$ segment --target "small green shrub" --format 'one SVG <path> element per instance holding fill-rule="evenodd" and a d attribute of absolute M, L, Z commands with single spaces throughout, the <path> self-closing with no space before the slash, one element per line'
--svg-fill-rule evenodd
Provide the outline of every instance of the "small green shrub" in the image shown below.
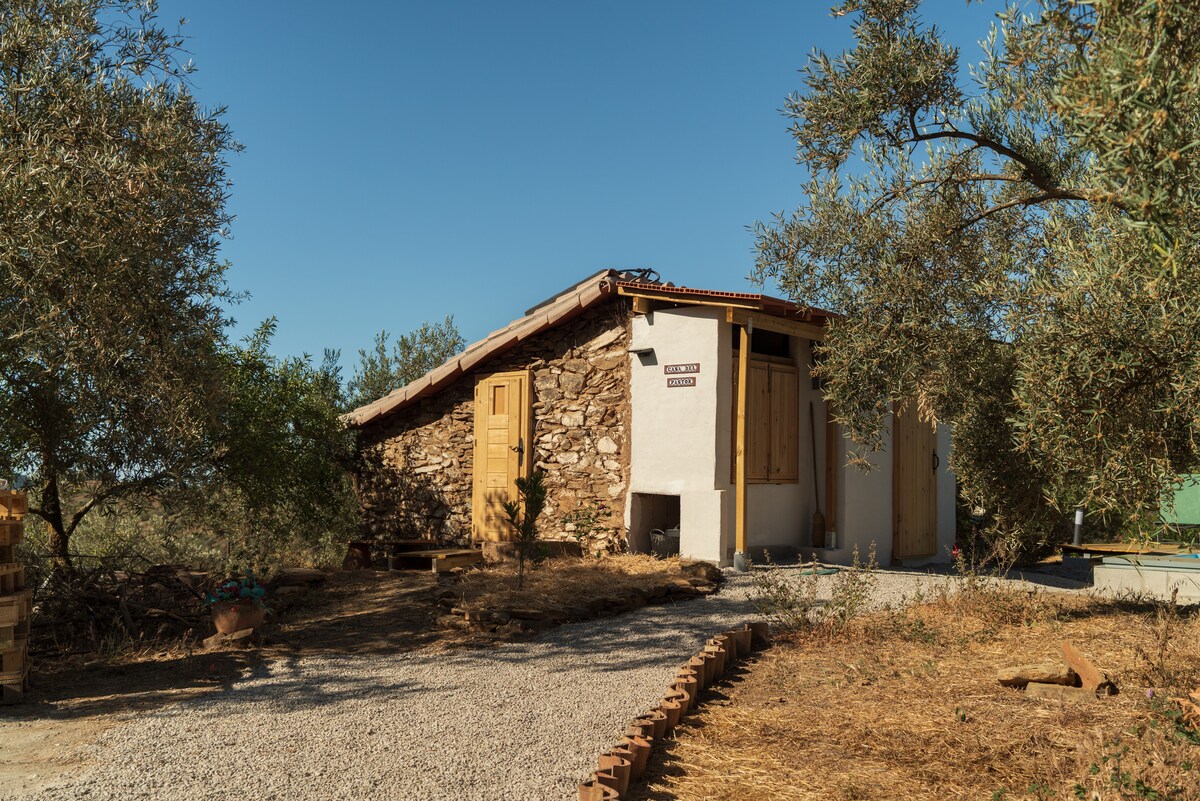
<path fill-rule="evenodd" d="M 515 501 L 503 501 L 502 506 L 516 533 L 514 541 L 518 556 L 517 590 L 522 590 L 526 561 L 538 561 L 539 549 L 543 554 L 546 547 L 538 542 L 538 533 L 537 520 L 545 507 L 547 492 L 544 482 L 544 472 L 538 469 L 528 478 L 520 477 L 515 480 L 519 498 Z"/>
<path fill-rule="evenodd" d="M 780 630 L 831 636 L 841 633 L 851 621 L 859 617 L 871 607 L 877 583 L 877 564 L 875 547 L 872 543 L 866 563 L 861 561 L 858 549 L 854 549 L 852 563 L 828 578 L 828 598 L 821 598 L 822 566 L 815 560 L 797 569 L 784 568 L 773 564 L 765 552 L 765 565 L 751 571 L 752 604 Z"/>

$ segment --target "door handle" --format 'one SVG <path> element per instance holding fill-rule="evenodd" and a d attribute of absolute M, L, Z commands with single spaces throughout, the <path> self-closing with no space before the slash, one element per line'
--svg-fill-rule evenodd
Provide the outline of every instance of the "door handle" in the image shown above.
<path fill-rule="evenodd" d="M 939 469 L 940 465 L 940 458 L 937 452 L 933 450 L 932 455 L 932 469 L 935 473 Z"/>
<path fill-rule="evenodd" d="M 525 450 L 523 440 L 523 438 L 519 438 L 518 445 L 510 447 L 511 450 L 517 453 L 518 457 L 518 468 L 523 467 L 523 459 Z"/>

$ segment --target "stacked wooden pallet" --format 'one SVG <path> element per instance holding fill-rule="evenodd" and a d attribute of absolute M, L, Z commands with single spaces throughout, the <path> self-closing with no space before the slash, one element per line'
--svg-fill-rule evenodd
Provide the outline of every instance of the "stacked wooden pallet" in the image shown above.
<path fill-rule="evenodd" d="M 27 644 L 32 603 L 32 590 L 25 588 L 25 567 L 15 561 L 14 548 L 24 535 L 24 517 L 28 510 L 26 493 L 9 490 L 0 490 L 0 703 L 12 703 L 20 700 L 28 687 L 28 675 Z"/>

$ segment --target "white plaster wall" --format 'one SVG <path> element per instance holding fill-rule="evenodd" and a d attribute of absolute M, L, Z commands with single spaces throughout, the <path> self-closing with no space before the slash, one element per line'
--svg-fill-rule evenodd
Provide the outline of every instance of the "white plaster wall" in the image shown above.
<path fill-rule="evenodd" d="M 719 397 L 729 392 L 721 378 L 720 348 L 722 332 L 728 335 L 722 309 L 711 307 L 688 307 L 676 309 L 661 309 L 633 318 L 631 349 L 654 348 L 652 357 L 631 355 L 631 473 L 629 493 L 648 493 L 680 496 L 681 554 L 697 558 L 723 562 L 726 509 L 725 486 L 717 486 L 718 456 Z M 696 362 L 700 364 L 696 387 L 668 387 L 663 365 Z"/>
<path fill-rule="evenodd" d="M 723 320 L 723 309 L 708 307 L 661 309 L 634 318 L 631 349 L 654 348 L 653 357 L 631 356 L 631 476 L 629 492 L 680 496 L 681 552 L 684 556 L 729 564 L 735 548 L 735 489 L 731 479 L 732 372 L 734 368 L 731 326 Z M 868 457 L 875 468 L 867 472 L 846 465 L 850 442 L 843 438 L 840 454 L 836 521 L 824 510 L 824 399 L 809 379 L 810 342 L 794 339 L 792 351 L 800 372 L 799 415 L 799 483 L 790 484 L 753 484 L 748 487 L 747 549 L 752 559 L 760 559 L 763 548 L 805 548 L 811 545 L 811 525 L 814 508 L 809 402 L 815 405 L 818 491 L 828 530 L 838 531 L 839 549 L 819 552 L 822 559 L 847 563 L 855 545 L 864 560 L 874 542 L 878 564 L 889 565 L 892 558 L 892 468 L 890 418 L 881 451 Z M 938 506 L 938 556 L 925 561 L 946 561 L 955 536 L 955 480 L 949 469 L 950 434 L 944 426 L 938 429 L 937 449 L 942 463 L 937 476 Z M 696 387 L 668 388 L 663 367 L 667 364 L 700 362 Z"/>
<path fill-rule="evenodd" d="M 839 487 L 838 532 L 838 551 L 828 556 L 829 561 L 850 563 L 853 548 L 857 545 L 861 560 L 866 561 L 871 545 L 875 544 L 877 564 L 890 565 L 892 557 L 892 490 L 891 419 L 889 415 L 883 442 L 884 450 L 868 455 L 867 460 L 873 467 L 868 472 L 857 466 L 843 468 Z M 843 465 L 848 458 L 852 443 L 843 437 Z"/>
<path fill-rule="evenodd" d="M 681 493 L 681 532 L 680 555 L 685 558 L 700 559 L 721 564 L 728 564 L 733 540 L 733 494 L 725 491 L 697 491 Z"/>

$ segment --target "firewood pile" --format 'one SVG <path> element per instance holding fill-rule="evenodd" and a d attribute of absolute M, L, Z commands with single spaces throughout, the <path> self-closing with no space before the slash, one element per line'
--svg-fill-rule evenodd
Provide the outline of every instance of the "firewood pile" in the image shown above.
<path fill-rule="evenodd" d="M 1022 665 L 998 670 L 997 680 L 1003 686 L 1021 689 L 1030 697 L 1068 701 L 1090 701 L 1102 696 L 1118 694 L 1117 688 L 1110 678 L 1069 642 L 1064 640 L 1062 646 L 1063 661 Z"/>
<path fill-rule="evenodd" d="M 209 573 L 190 569 L 182 565 L 151 565 L 143 571 L 121 570 L 102 564 L 90 569 L 51 575 L 44 592 L 40 592 L 35 630 L 54 643 L 58 651 L 93 650 L 115 639 L 149 641 L 181 638 L 193 631 L 203 631 L 211 626 L 211 617 L 204 605 L 204 593 L 214 581 Z"/>
<path fill-rule="evenodd" d="M 34 627 L 37 633 L 53 643 L 53 649 L 60 654 L 89 652 L 113 640 L 129 640 L 141 642 L 202 640 L 214 632 L 211 611 L 205 603 L 206 594 L 222 580 L 224 576 L 176 564 L 148 566 L 144 571 L 118 570 L 103 566 L 51 578 L 51 583 L 41 595 Z M 270 596 L 268 605 L 275 613 L 286 609 L 298 600 L 298 592 L 321 583 L 327 578 L 323 571 L 304 568 L 286 568 L 279 571 L 267 585 Z"/>

